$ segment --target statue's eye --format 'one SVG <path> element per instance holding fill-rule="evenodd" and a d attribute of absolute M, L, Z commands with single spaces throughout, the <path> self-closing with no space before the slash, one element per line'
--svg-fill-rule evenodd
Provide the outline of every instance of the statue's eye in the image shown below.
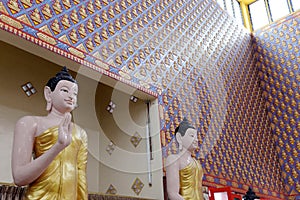
<path fill-rule="evenodd" d="M 61 89 L 61 91 L 65 92 L 69 92 L 68 91 L 67 89 Z"/>

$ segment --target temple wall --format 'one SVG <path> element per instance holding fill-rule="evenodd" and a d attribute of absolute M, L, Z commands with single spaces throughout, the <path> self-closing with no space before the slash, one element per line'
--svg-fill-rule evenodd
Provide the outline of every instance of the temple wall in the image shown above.
<path fill-rule="evenodd" d="M 299 27 L 300 23 L 300 10 L 260 30 L 255 33 L 255 41 L 254 43 L 257 55 L 257 65 L 259 69 L 259 74 L 268 112 L 268 116 L 271 122 L 272 132 L 274 136 L 281 170 L 281 175 L 285 186 L 284 193 L 291 199 L 299 198 L 300 188 L 300 143 L 299 139 L 300 127 L 300 117 L 299 119 L 300 105 L 299 101 L 300 99 L 300 55 L 299 46 L 300 42 L 299 37 L 300 31 Z"/>
<path fill-rule="evenodd" d="M 259 197 L 283 200 L 286 192 L 291 194 L 299 189 L 295 181 L 300 175 L 293 172 L 298 162 L 296 155 L 298 151 L 292 154 L 283 149 L 287 147 L 292 150 L 297 140 L 293 137 L 287 136 L 295 140 L 286 141 L 284 133 L 279 131 L 274 139 L 274 120 L 275 112 L 266 96 L 270 96 L 264 74 L 269 79 L 269 71 L 256 62 L 268 61 L 261 58 L 269 48 L 273 48 L 271 43 L 281 41 L 281 29 L 291 37 L 285 42 L 288 49 L 290 40 L 293 51 L 297 54 L 298 36 L 295 42 L 291 34 L 298 34 L 298 29 L 293 28 L 292 23 L 298 22 L 297 15 L 289 16 L 277 33 L 269 34 L 265 37 L 263 32 L 253 36 L 226 13 L 213 1 L 206 0 L 172 1 L 143 0 L 139 1 L 128 0 L 108 1 L 65 1 L 48 2 L 33 1 L 32 5 L 18 2 L 17 6 L 10 4 L 0 4 L 0 28 L 5 31 L 63 57 L 73 61 L 85 68 L 94 70 L 94 74 L 101 74 L 128 85 L 157 99 L 152 101 L 159 111 L 159 120 L 155 124 L 161 126 L 154 133 L 161 141 L 163 167 L 165 159 L 168 155 L 177 151 L 177 147 L 174 141 L 174 129 L 185 116 L 198 129 L 199 149 L 194 156 L 199 159 L 205 172 L 203 185 L 215 187 L 230 186 L 233 191 L 245 193 L 250 185 Z M 118 134 L 127 129 L 118 115 L 96 116 L 104 125 L 100 128 L 110 133 L 108 138 L 114 140 L 127 151 L 137 152 L 139 147 L 133 149 L 131 145 L 120 143 Z M 103 139 L 93 145 L 93 155 L 89 156 L 93 163 L 104 153 L 104 158 L 111 158 L 105 152 L 97 149 L 97 145 L 107 145 Z M 92 172 L 99 176 L 93 180 L 96 186 L 100 185 L 103 192 L 108 187 L 109 179 L 101 179 L 101 170 Z M 297 56 L 293 56 L 287 51 L 277 49 L 282 56 L 278 60 L 288 57 L 297 61 Z M 144 123 L 138 122 L 142 115 L 138 117 L 132 117 L 140 127 L 141 134 L 145 130 Z M 96 130 L 91 137 L 96 140 L 99 127 L 88 125 L 89 129 Z M 96 167 L 107 172 L 112 170 L 101 162 Z M 293 164 L 283 160 L 284 153 L 290 158 L 294 159 Z M 283 123 L 280 130 L 299 130 L 287 126 Z M 292 71 L 295 76 L 299 72 L 296 64 Z M 116 124 L 115 129 L 107 129 L 107 124 Z M 287 69 L 289 77 L 289 83 L 293 83 L 291 72 Z M 100 103 L 89 98 L 85 103 Z M 147 182 L 146 177 L 141 177 L 143 184 Z M 123 193 L 123 186 L 115 188 Z M 293 101 L 289 99 L 291 105 L 296 110 Z M 99 90 L 99 87 L 94 87 L 92 91 Z M 298 94 L 293 88 L 292 95 Z M 266 39 L 272 41 L 261 44 Z M 115 92 L 104 90 L 112 95 Z M 145 195 L 152 190 L 147 188 Z M 128 138 L 122 135 L 122 140 Z M 140 195 L 144 194 L 145 187 Z M 290 121 L 289 114 L 286 118 Z M 94 109 L 90 108 L 89 113 Z"/>

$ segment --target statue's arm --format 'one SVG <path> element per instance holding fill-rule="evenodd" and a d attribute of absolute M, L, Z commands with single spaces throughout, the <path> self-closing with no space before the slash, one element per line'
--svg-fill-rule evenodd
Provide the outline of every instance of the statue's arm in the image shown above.
<path fill-rule="evenodd" d="M 171 200 L 184 200 L 182 196 L 179 194 L 180 186 L 179 168 L 180 169 L 179 159 L 178 157 L 174 155 L 171 155 L 167 157 L 166 164 L 166 178 L 167 186 L 168 198 Z"/>
<path fill-rule="evenodd" d="M 35 117 L 30 116 L 26 116 L 19 119 L 15 126 L 14 135 L 13 145 L 12 150 L 12 173 L 15 185 L 21 186 L 28 185 L 40 176 L 61 150 L 61 145 L 57 144 L 53 145 L 46 153 L 39 157 L 33 160 L 32 157 L 33 148 L 36 130 L 37 130 L 37 121 Z"/>
<path fill-rule="evenodd" d="M 84 129 L 81 129 L 81 135 L 82 143 L 79 151 L 77 163 L 78 167 L 78 187 L 77 185 L 78 198 L 82 199 L 83 200 L 87 200 L 88 198 L 87 183 L 86 172 L 87 162 L 88 148 L 88 144 L 87 135 Z"/>

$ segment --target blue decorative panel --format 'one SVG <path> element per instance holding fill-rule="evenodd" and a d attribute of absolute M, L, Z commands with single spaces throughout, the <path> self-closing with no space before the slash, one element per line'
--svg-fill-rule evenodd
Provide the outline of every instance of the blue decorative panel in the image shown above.
<path fill-rule="evenodd" d="M 300 198 L 300 143 L 299 135 L 300 131 L 300 67 L 300 54 L 299 50 L 300 38 L 300 13 L 299 11 L 277 22 L 266 28 L 255 33 L 255 48 L 257 52 L 258 60 L 257 64 L 259 68 L 259 73 L 268 111 L 268 117 L 271 122 L 272 131 L 275 139 L 276 146 L 276 150 L 279 156 L 279 160 L 282 176 L 284 183 L 285 194 L 292 199 L 296 199 Z"/>

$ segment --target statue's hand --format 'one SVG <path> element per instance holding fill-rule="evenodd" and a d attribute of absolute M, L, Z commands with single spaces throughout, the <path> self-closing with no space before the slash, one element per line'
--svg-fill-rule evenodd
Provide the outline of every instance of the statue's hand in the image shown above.
<path fill-rule="evenodd" d="M 61 146 L 63 150 L 65 148 L 71 143 L 72 139 L 72 132 L 71 119 L 72 117 L 70 113 L 66 113 L 64 118 L 62 120 L 59 126 L 58 133 L 58 141 L 57 141 L 60 147 Z"/>

